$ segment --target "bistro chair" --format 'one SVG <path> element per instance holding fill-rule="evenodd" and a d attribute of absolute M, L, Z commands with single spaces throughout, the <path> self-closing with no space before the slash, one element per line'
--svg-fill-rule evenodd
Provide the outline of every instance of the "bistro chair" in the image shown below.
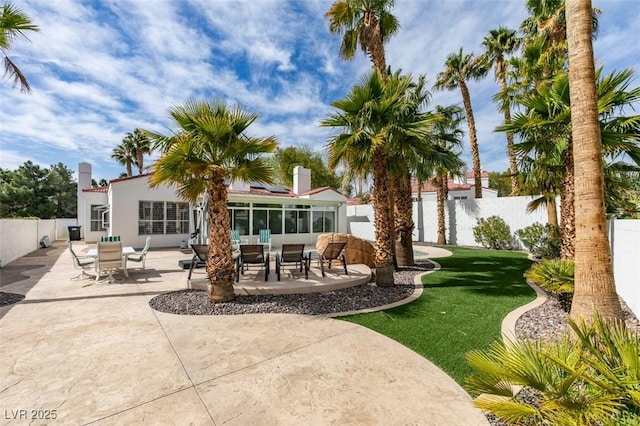
<path fill-rule="evenodd" d="M 150 243 L 151 237 L 147 237 L 144 248 L 140 251 L 135 252 L 126 256 L 125 259 L 125 270 L 126 268 L 126 262 L 132 261 L 138 263 L 142 263 L 142 269 L 145 270 L 146 255 L 150 247 Z"/>
<path fill-rule="evenodd" d="M 245 270 L 252 266 L 263 268 L 264 272 L 265 281 L 267 281 L 270 270 L 269 259 L 269 254 L 264 255 L 264 247 L 261 243 L 254 245 L 240 245 L 240 254 L 237 260 L 236 267 L 236 282 L 238 282 L 240 274 L 244 274 Z"/>
<path fill-rule="evenodd" d="M 89 269 L 94 269 L 95 265 L 95 258 L 90 256 L 78 256 L 73 249 L 72 245 L 72 241 L 68 241 L 68 245 L 73 262 L 74 268 L 80 270 L 80 275 L 79 275 L 70 279 L 72 280 L 81 280 L 87 277 L 91 276 L 84 272 Z"/>
<path fill-rule="evenodd" d="M 282 246 L 281 253 L 276 253 L 276 270 L 277 280 L 280 281 L 281 272 L 284 266 L 295 266 L 301 273 L 304 269 L 305 279 L 308 279 L 309 261 L 310 257 L 304 255 L 304 248 L 305 244 L 283 244 Z"/>
<path fill-rule="evenodd" d="M 231 230 L 231 238 L 232 248 L 234 251 L 239 250 L 239 247 L 241 243 L 240 237 L 239 230 Z"/>
<path fill-rule="evenodd" d="M 346 256 L 342 253 L 345 246 L 346 246 L 346 242 L 335 243 L 333 242 L 327 245 L 321 254 L 319 254 L 320 258 L 319 260 L 321 269 L 322 277 L 326 277 L 324 266 L 325 268 L 325 262 L 330 270 L 331 268 L 332 261 L 337 260 L 341 261 L 344 269 L 345 275 L 348 275 L 347 266 Z"/>
<path fill-rule="evenodd" d="M 271 249 L 271 239 L 270 230 L 268 229 L 262 229 L 260 230 L 259 231 L 259 235 L 258 244 L 260 244 L 266 247 L 267 247 L 267 253 L 270 253 Z"/>
<path fill-rule="evenodd" d="M 124 264 L 122 252 L 122 242 L 97 242 L 97 257 L 95 262 L 96 272 L 96 283 L 100 281 L 100 277 L 102 273 L 106 273 L 110 283 L 123 280 L 118 280 L 113 276 L 113 272 L 124 268 Z"/>

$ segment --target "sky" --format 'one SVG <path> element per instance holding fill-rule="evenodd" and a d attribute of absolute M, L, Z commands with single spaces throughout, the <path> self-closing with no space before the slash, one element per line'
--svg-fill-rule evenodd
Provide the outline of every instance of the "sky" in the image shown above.
<path fill-rule="evenodd" d="M 331 103 L 345 96 L 371 68 L 370 60 L 360 51 L 351 62 L 339 59 L 340 36 L 330 34 L 324 16 L 333 0 L 12 0 L 13 5 L 25 12 L 41 31 L 28 33 L 29 40 L 17 40 L 8 54 L 26 76 L 33 92 L 25 95 L 6 78 L 0 80 L 0 168 L 14 170 L 28 160 L 45 168 L 60 162 L 75 172 L 80 162 L 91 162 L 94 180 L 118 178 L 125 168 L 110 157 L 114 148 L 136 127 L 169 135 L 174 130 L 168 110 L 191 99 L 206 100 L 221 99 L 261 115 L 247 132 L 253 136 L 276 136 L 281 146 L 307 146 L 322 154 L 332 131 L 318 125 L 333 109 Z M 386 45 L 387 65 L 415 76 L 425 75 L 430 87 L 443 68 L 447 56 L 462 47 L 465 52 L 482 53 L 482 41 L 489 31 L 503 25 L 516 30 L 525 17 L 524 0 L 397 0 L 393 12 L 402 28 Z M 609 71 L 631 67 L 640 71 L 640 6 L 638 0 L 593 0 L 593 6 L 601 9 L 599 34 L 594 44 L 596 63 Z M 508 169 L 505 134 L 493 132 L 503 119 L 491 99 L 499 88 L 492 75 L 469 86 L 476 121 L 482 170 L 503 171 Z M 459 91 L 432 91 L 430 110 L 437 105 L 463 104 Z M 471 164 L 465 125 L 463 161 Z M 636 71 L 633 87 L 640 85 Z"/>

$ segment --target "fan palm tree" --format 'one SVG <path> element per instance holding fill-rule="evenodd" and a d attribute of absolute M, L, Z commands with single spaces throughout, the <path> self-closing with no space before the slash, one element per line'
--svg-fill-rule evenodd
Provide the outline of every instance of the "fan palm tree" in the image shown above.
<path fill-rule="evenodd" d="M 278 143 L 274 137 L 263 138 L 246 136 L 246 130 L 258 118 L 258 114 L 245 111 L 239 107 L 229 107 L 225 102 L 216 100 L 209 102 L 191 100 L 182 105 L 171 108 L 170 114 L 177 128 L 176 134 L 168 135 L 145 132 L 162 154 L 152 167 L 151 185 L 157 186 L 163 183 L 175 184 L 179 197 L 194 203 L 204 194 L 208 195 L 209 231 L 209 256 L 207 260 L 207 274 L 211 285 L 210 300 L 214 303 L 226 302 L 235 298 L 233 288 L 234 274 L 229 216 L 227 208 L 227 181 L 241 180 L 268 183 L 274 173 L 263 155 L 274 152 Z"/>
<path fill-rule="evenodd" d="M 488 35 L 484 38 L 483 44 L 486 49 L 485 54 L 487 58 L 489 66 L 494 66 L 495 77 L 499 84 L 502 93 L 506 93 L 508 88 L 506 68 L 508 63 L 505 60 L 505 56 L 514 52 L 520 46 L 520 41 L 515 31 L 500 26 L 498 29 L 491 30 Z M 518 191 L 517 164 L 515 152 L 513 148 L 514 140 L 512 133 L 506 131 L 507 147 L 507 152 L 509 160 L 511 177 L 511 195 L 516 195 Z M 500 102 L 499 109 L 504 113 L 505 123 L 510 122 L 511 118 L 510 102 Z"/>
<path fill-rule="evenodd" d="M 437 162 L 430 165 L 435 173 L 432 182 L 436 188 L 438 225 L 437 244 L 446 244 L 445 205 L 448 198 L 448 181 L 449 177 L 462 176 L 464 173 L 464 164 L 459 158 L 462 146 L 462 137 L 463 133 L 459 126 L 464 117 L 462 109 L 454 104 L 446 107 L 436 106 L 436 113 L 438 118 L 435 130 L 436 143 L 443 149 L 450 150 L 457 160 L 450 163 Z"/>
<path fill-rule="evenodd" d="M 120 145 L 113 149 L 111 157 L 126 168 L 126 176 L 130 178 L 133 174 L 132 169 L 133 164 L 136 162 L 136 148 L 134 142 L 134 138 L 131 133 L 127 133 L 127 134 L 123 139 Z"/>
<path fill-rule="evenodd" d="M 479 153 L 476 129 L 471 100 L 467 84 L 468 80 L 476 80 L 484 76 L 488 71 L 488 64 L 484 56 L 476 57 L 471 54 L 464 55 L 462 47 L 458 53 L 450 54 L 445 61 L 445 70 L 437 75 L 436 81 L 434 85 L 434 89 L 443 89 L 452 90 L 459 88 L 461 92 L 469 131 L 470 146 L 474 176 L 475 190 L 475 198 L 482 198 L 481 165 Z"/>
<path fill-rule="evenodd" d="M 151 142 L 141 129 L 135 129 L 133 134 L 129 133 L 127 135 L 131 137 L 134 149 L 135 155 L 135 164 L 137 165 L 139 174 L 142 174 L 144 169 L 144 155 L 152 152 Z"/>
<path fill-rule="evenodd" d="M 573 202 L 574 196 L 574 163 L 572 159 L 571 112 L 569 90 L 569 76 L 561 71 L 548 85 L 541 85 L 533 93 L 517 98 L 517 102 L 525 108 L 526 112 L 515 114 L 510 123 L 497 127 L 501 131 L 511 131 L 521 136 L 523 141 L 515 145 L 516 150 L 524 156 L 535 157 L 534 165 L 544 168 L 536 173 L 544 179 L 540 181 L 545 183 L 538 193 L 548 194 L 561 193 L 561 215 L 562 258 L 573 259 L 575 242 L 575 226 Z M 640 88 L 630 89 L 629 87 L 633 74 L 632 70 L 610 73 L 604 77 L 600 69 L 596 74 L 597 103 L 602 149 L 600 153 L 601 161 L 606 160 L 613 162 L 619 157 L 624 156 L 640 167 L 640 115 L 619 115 L 625 107 L 632 106 L 640 99 Z M 546 184 L 556 182 L 563 179 L 562 188 L 549 188 Z"/>
<path fill-rule="evenodd" d="M 7 56 L 7 51 L 11 49 L 14 42 L 20 37 L 29 40 L 25 32 L 30 31 L 39 31 L 38 26 L 32 23 L 30 18 L 22 11 L 9 3 L 5 3 L 2 7 L 2 12 L 0 16 L 0 50 L 4 57 L 5 76 L 9 76 L 14 85 L 19 85 L 22 92 L 31 92 L 31 89 L 25 76 L 14 62 Z"/>
<path fill-rule="evenodd" d="M 393 250 L 389 227 L 390 219 L 388 199 L 388 164 L 387 157 L 390 149 L 397 140 L 410 145 L 429 138 L 429 127 L 424 116 L 415 114 L 402 115 L 402 112 L 414 106 L 414 102 L 407 92 L 412 89 L 413 84 L 410 77 L 390 76 L 385 85 L 376 71 L 361 80 L 344 99 L 336 101 L 331 105 L 338 111 L 331 114 L 321 122 L 321 126 L 338 129 L 340 133 L 330 138 L 327 145 L 330 167 L 334 168 L 341 164 L 346 164 L 360 176 L 373 169 L 374 204 L 376 239 L 375 255 L 376 265 L 376 284 L 383 286 L 393 285 Z"/>
<path fill-rule="evenodd" d="M 334 2 L 325 16 L 329 21 L 329 31 L 333 34 L 337 34 L 342 36 L 339 54 L 342 59 L 349 60 L 353 59 L 359 44 L 362 51 L 369 56 L 375 68 L 385 82 L 387 78 L 387 69 L 384 45 L 386 41 L 398 31 L 399 25 L 397 18 L 389 13 L 395 4 L 395 0 L 339 0 Z"/>
<path fill-rule="evenodd" d="M 596 89 L 596 80 L 592 41 L 593 25 L 591 0 L 567 0 L 566 6 L 567 34 L 569 54 L 569 86 L 572 117 L 572 136 L 577 148 L 574 154 L 574 159 L 576 178 L 581 184 L 575 188 L 576 201 L 580 207 L 576 213 L 575 291 L 570 315 L 574 319 L 583 318 L 590 323 L 594 318 L 594 308 L 605 320 L 622 319 L 622 312 L 615 286 L 610 249 L 606 232 L 606 222 L 603 197 L 603 185 L 602 142 L 599 119 L 599 104 Z"/>

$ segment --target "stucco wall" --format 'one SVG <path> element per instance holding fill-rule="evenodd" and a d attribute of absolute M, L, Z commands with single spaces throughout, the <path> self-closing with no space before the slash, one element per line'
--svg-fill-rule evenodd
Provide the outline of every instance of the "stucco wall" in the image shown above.
<path fill-rule="evenodd" d="M 76 219 L 56 219 L 48 220 L 26 219 L 0 219 L 0 265 L 5 265 L 33 251 L 39 249 L 39 243 L 41 238 L 46 235 L 51 241 L 68 239 L 68 233 L 67 226 L 72 225 L 76 225 Z"/>
<path fill-rule="evenodd" d="M 623 298 L 639 319 L 640 317 L 640 275 L 638 272 L 638 263 L 640 259 L 640 220 L 620 219 L 612 221 L 609 225 L 610 233 L 610 240 L 612 251 L 614 275 L 618 294 Z"/>
<path fill-rule="evenodd" d="M 110 190 L 108 194 L 108 202 L 111 207 L 111 222 L 110 235 L 120 235 L 124 245 L 140 248 L 144 246 L 147 235 L 138 235 L 139 201 L 170 202 L 180 201 L 176 195 L 175 188 L 165 185 L 154 188 L 148 188 L 148 178 L 128 179 L 111 183 Z M 188 240 L 189 234 L 174 234 L 172 235 L 151 235 L 151 247 L 178 247 L 183 240 Z"/>

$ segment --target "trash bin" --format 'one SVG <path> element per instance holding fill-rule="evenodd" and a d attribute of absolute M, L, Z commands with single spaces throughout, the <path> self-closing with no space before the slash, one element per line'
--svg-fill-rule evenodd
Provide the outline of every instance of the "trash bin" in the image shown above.
<path fill-rule="evenodd" d="M 79 241 L 81 240 L 81 236 L 80 232 L 81 226 L 68 226 L 69 238 L 70 241 Z"/>

